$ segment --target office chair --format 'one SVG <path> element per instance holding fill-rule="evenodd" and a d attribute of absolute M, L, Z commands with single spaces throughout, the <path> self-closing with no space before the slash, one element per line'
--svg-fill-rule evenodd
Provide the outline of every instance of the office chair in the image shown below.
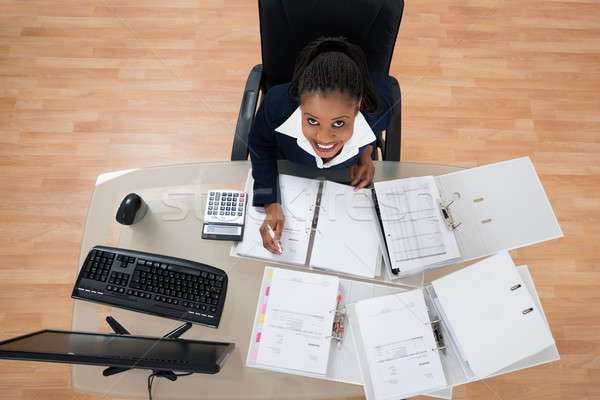
<path fill-rule="evenodd" d="M 309 43 L 322 36 L 344 36 L 351 42 L 360 46 L 365 53 L 370 71 L 389 71 L 391 60 L 404 6 L 404 0 L 258 0 L 259 11 L 262 57 L 262 64 L 254 66 L 248 77 L 243 95 L 232 148 L 231 160 L 246 160 L 249 154 L 248 137 L 256 110 L 260 92 L 264 95 L 273 86 L 291 81 L 296 58 L 302 48 Z M 399 161 L 401 141 L 401 94 L 399 85 L 396 79 L 391 77 L 393 85 L 394 113 L 384 138 L 378 136 L 376 144 L 381 150 L 383 160 Z M 377 151 L 373 151 L 373 159 L 377 158 Z"/>

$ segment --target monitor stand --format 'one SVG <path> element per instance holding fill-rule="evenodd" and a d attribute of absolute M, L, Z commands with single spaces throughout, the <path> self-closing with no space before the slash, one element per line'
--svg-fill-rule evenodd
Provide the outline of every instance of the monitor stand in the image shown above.
<path fill-rule="evenodd" d="M 130 332 L 125 329 L 117 320 L 110 316 L 106 316 L 106 320 L 107 322 L 115 333 L 121 335 L 130 335 Z M 187 322 L 162 337 L 165 338 L 178 338 L 189 329 L 192 327 L 192 323 Z M 177 375 L 173 371 L 161 370 L 152 370 L 156 377 L 164 377 L 172 381 L 177 380 Z M 113 367 L 105 368 L 102 373 L 105 377 L 113 375 L 130 370 L 133 368 Z"/>

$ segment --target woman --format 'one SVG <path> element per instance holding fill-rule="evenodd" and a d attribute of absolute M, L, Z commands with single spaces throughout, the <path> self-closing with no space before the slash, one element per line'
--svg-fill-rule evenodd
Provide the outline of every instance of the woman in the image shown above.
<path fill-rule="evenodd" d="M 295 66 L 292 81 L 288 84 L 274 86 L 269 90 L 257 112 L 249 137 L 249 145 L 254 183 L 253 206 L 265 206 L 266 217 L 260 229 L 264 247 L 274 254 L 281 254 L 280 240 L 285 220 L 280 200 L 278 181 L 277 160 L 281 158 L 315 168 L 349 168 L 351 183 L 357 190 L 371 183 L 374 176 L 374 168 L 370 154 L 375 150 L 375 132 L 379 134 L 386 129 L 391 119 L 392 98 L 391 83 L 387 73 L 369 73 L 365 57 L 361 49 L 342 38 L 321 38 L 309 44 L 301 51 Z"/>

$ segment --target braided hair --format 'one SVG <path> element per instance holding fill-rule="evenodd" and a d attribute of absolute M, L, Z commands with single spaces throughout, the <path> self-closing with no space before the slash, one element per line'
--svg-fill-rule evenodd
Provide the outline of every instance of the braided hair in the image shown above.
<path fill-rule="evenodd" d="M 292 79 L 288 91 L 290 98 L 300 103 L 300 99 L 303 94 L 313 92 L 325 92 L 338 91 L 354 100 L 361 100 L 361 111 L 366 114 L 372 116 L 379 113 L 381 106 L 374 87 L 370 79 L 365 55 L 359 46 L 354 45 L 342 37 L 322 37 L 308 44 L 300 53 L 296 61 Z"/>

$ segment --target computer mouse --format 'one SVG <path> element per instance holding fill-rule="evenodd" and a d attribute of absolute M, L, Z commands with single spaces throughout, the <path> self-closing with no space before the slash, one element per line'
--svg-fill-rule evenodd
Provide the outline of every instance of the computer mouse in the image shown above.
<path fill-rule="evenodd" d="M 116 219 L 120 224 L 127 225 L 131 225 L 136 223 L 140 221 L 145 215 L 147 211 L 147 205 L 139 195 L 135 193 L 130 193 L 122 199 L 116 214 Z"/>

